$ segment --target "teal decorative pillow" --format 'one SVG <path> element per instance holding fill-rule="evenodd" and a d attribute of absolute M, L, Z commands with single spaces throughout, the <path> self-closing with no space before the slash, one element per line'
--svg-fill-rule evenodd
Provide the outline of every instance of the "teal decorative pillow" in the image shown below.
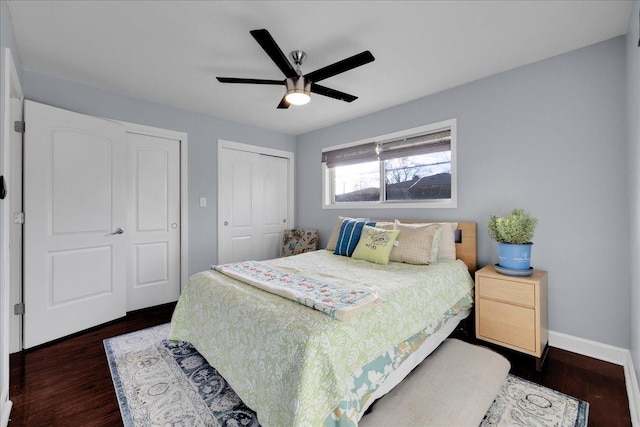
<path fill-rule="evenodd" d="M 352 255 L 352 258 L 364 260 L 379 264 L 388 264 L 391 251 L 398 236 L 399 230 L 388 230 L 364 225 L 359 241 Z"/>
<path fill-rule="evenodd" d="M 342 223 L 336 244 L 334 254 L 351 257 L 354 250 L 360 239 L 362 230 L 365 225 L 371 226 L 375 226 L 376 222 L 350 219 L 345 219 Z"/>
<path fill-rule="evenodd" d="M 369 218 L 355 218 L 339 216 L 336 224 L 331 235 L 326 247 L 326 250 L 335 251 L 337 241 L 342 224 L 346 220 L 356 220 L 369 221 Z"/>

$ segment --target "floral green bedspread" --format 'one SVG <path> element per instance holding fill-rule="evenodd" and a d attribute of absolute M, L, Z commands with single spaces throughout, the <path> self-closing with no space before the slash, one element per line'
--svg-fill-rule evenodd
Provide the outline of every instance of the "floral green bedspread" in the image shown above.
<path fill-rule="evenodd" d="M 359 284 L 373 288 L 386 301 L 381 305 L 345 321 L 341 321 L 292 301 L 245 284 L 214 271 L 205 271 L 192 276 L 175 309 L 168 339 L 188 341 L 219 371 L 245 403 L 256 412 L 262 426 L 320 426 L 348 392 L 348 378 L 359 369 L 395 345 L 422 331 L 435 322 L 448 310 L 470 294 L 473 283 L 465 265 L 459 261 L 446 261 L 424 266 L 395 263 L 380 265 L 335 255 L 327 251 L 318 251 L 263 262 L 275 268 L 347 285 Z"/>

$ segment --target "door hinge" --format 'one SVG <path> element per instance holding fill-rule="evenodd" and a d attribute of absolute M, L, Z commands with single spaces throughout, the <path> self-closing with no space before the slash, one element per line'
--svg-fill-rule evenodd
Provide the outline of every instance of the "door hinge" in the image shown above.
<path fill-rule="evenodd" d="M 25 313 L 25 304 L 23 303 L 18 303 L 14 305 L 14 315 L 24 315 Z"/>
<path fill-rule="evenodd" d="M 25 220 L 25 216 L 24 212 L 16 212 L 18 213 L 14 213 L 14 223 L 17 224 L 24 224 Z"/>
<path fill-rule="evenodd" d="M 24 133 L 25 131 L 25 121 L 14 121 L 14 131 L 20 133 Z"/>

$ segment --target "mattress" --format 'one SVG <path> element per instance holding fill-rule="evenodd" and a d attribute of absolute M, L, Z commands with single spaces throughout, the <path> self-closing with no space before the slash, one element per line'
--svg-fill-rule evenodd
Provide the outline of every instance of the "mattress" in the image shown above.
<path fill-rule="evenodd" d="M 256 412 L 262 426 L 294 426 L 355 425 L 376 392 L 399 367 L 451 318 L 471 306 L 473 282 L 464 263 L 457 261 L 443 261 L 425 267 L 398 263 L 380 265 L 334 255 L 324 250 L 262 262 L 273 268 L 298 274 L 305 274 L 341 285 L 366 286 L 374 290 L 385 302 L 381 305 L 343 321 L 213 271 L 201 272 L 191 277 L 176 306 L 169 335 L 170 339 L 189 341 L 221 373 L 244 402 Z"/>

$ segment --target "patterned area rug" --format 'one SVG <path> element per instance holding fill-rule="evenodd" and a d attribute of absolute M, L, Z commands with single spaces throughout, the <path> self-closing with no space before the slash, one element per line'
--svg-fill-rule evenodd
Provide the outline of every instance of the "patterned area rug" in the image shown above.
<path fill-rule="evenodd" d="M 588 403 L 562 393 L 508 374 L 499 394 L 493 402 L 481 424 L 481 427 L 500 426 L 545 426 L 574 427 L 587 426 L 588 420 Z"/>
<path fill-rule="evenodd" d="M 123 420 L 125 427 L 168 426 L 255 427 L 259 426 L 256 414 L 242 402 L 222 376 L 188 343 L 166 340 L 169 323 L 105 340 L 104 344 Z M 539 426 L 582 427 L 587 425 L 589 403 L 510 375 L 486 415 L 481 426 Z"/>

